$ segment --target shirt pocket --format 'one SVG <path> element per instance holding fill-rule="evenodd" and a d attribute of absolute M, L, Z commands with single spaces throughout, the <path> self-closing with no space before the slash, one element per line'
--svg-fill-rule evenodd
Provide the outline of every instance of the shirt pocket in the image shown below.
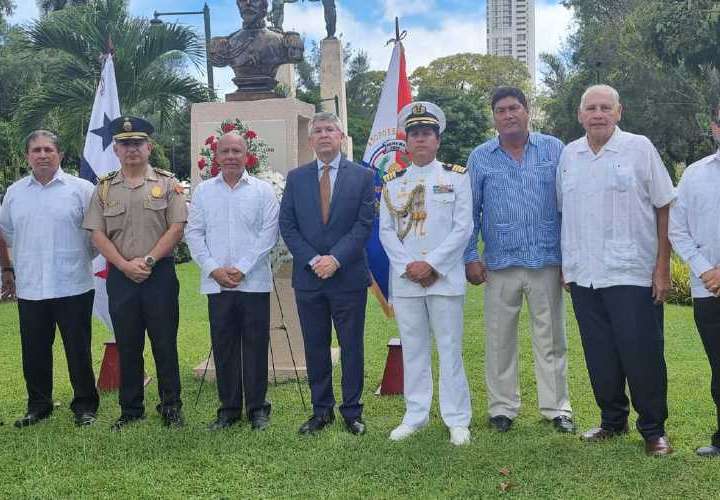
<path fill-rule="evenodd" d="M 559 248 L 560 238 L 560 228 L 559 224 L 552 220 L 542 220 L 538 223 L 537 230 L 538 232 L 536 240 L 540 248 L 547 250 L 555 250 Z"/>
<path fill-rule="evenodd" d="M 513 223 L 497 223 L 491 226 L 491 234 L 487 242 L 490 251 L 497 254 L 501 254 L 509 252 L 514 252 L 520 250 L 522 241 L 522 232 L 519 224 Z"/>
<path fill-rule="evenodd" d="M 107 235 L 112 239 L 113 235 L 122 229 L 124 225 L 126 216 L 126 208 L 124 204 L 116 203 L 115 204 L 106 206 L 103 211 L 103 214 L 105 221 Z"/>
<path fill-rule="evenodd" d="M 168 201 L 164 198 L 155 199 L 157 198 L 151 198 L 144 201 L 144 208 L 155 211 L 166 210 L 168 206 Z"/>
<path fill-rule="evenodd" d="M 641 263 L 638 256 L 638 249 L 635 242 L 627 241 L 607 240 L 605 244 L 604 258 L 605 262 L 606 275 L 615 277 L 620 274 L 637 269 Z"/>

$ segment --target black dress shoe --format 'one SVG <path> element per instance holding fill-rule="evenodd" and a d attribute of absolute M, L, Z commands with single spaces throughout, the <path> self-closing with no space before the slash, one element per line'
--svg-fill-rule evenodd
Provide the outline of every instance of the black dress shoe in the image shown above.
<path fill-rule="evenodd" d="M 362 435 L 366 433 L 366 426 L 361 417 L 359 417 L 352 419 L 345 419 L 345 426 L 349 432 L 355 435 Z"/>
<path fill-rule="evenodd" d="M 712 445 L 701 447 L 696 450 L 696 455 L 703 457 L 720 457 L 720 447 Z"/>
<path fill-rule="evenodd" d="M 253 430 L 258 430 L 256 431 L 264 430 L 269 427 L 270 423 L 270 410 L 261 409 L 253 412 L 250 418 L 251 428 Z"/>
<path fill-rule="evenodd" d="M 122 415 L 111 425 L 110 430 L 113 431 L 120 431 L 129 424 L 145 419 L 144 415 L 135 416 L 133 415 Z"/>
<path fill-rule="evenodd" d="M 180 409 L 171 408 L 164 410 L 161 414 L 162 422 L 165 427 L 171 427 L 180 428 L 185 426 L 183 415 Z"/>
<path fill-rule="evenodd" d="M 303 435 L 310 435 L 315 434 L 322 430 L 327 426 L 333 423 L 335 419 L 334 413 L 331 412 L 325 415 L 314 415 L 309 418 L 299 429 L 299 433 Z"/>
<path fill-rule="evenodd" d="M 22 428 L 34 425 L 47 418 L 51 415 L 52 409 L 43 411 L 35 412 L 29 412 L 23 417 L 15 421 L 14 426 L 17 428 Z"/>
<path fill-rule="evenodd" d="M 74 421 L 76 426 L 81 427 L 86 427 L 91 425 L 96 422 L 96 417 L 95 413 L 89 412 L 84 412 L 82 413 L 75 414 Z"/>
<path fill-rule="evenodd" d="M 570 433 L 572 434 L 576 432 L 576 427 L 571 417 L 562 415 L 552 419 L 553 426 L 557 432 L 564 433 Z"/>
<path fill-rule="evenodd" d="M 511 428 L 513 421 L 508 417 L 504 415 L 498 415 L 489 419 L 489 423 L 492 428 L 499 432 L 507 432 Z"/>
<path fill-rule="evenodd" d="M 224 417 L 219 417 L 213 422 L 208 425 L 208 429 L 212 431 L 224 430 L 232 426 L 240 421 L 240 417 L 228 417 L 222 416 Z"/>
<path fill-rule="evenodd" d="M 581 440 L 589 442 L 595 442 L 602 441 L 622 434 L 626 434 L 630 431 L 626 423 L 623 428 L 619 430 L 607 429 L 602 427 L 596 428 L 591 429 L 583 433 L 580 437 Z"/>

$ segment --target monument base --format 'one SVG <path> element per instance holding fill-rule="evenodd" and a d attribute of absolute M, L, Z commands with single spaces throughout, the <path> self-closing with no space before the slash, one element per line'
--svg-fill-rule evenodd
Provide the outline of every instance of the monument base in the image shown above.
<path fill-rule="evenodd" d="M 254 101 L 268 99 L 283 98 L 272 91 L 245 91 L 243 92 L 237 92 L 226 94 L 225 98 L 227 102 L 250 101 Z"/>
<path fill-rule="evenodd" d="M 286 176 L 289 170 L 314 159 L 314 154 L 308 143 L 308 124 L 315 112 L 314 106 L 291 97 L 278 97 L 273 94 L 273 98 L 256 100 L 233 101 L 222 103 L 213 102 L 193 104 L 191 109 L 192 179 L 193 186 L 197 185 L 201 179 L 196 161 L 200 158 L 200 151 L 208 137 L 217 134 L 217 130 L 223 121 L 239 119 L 247 124 L 273 149 L 269 154 L 269 168 Z M 245 98 L 248 93 L 242 93 Z"/>

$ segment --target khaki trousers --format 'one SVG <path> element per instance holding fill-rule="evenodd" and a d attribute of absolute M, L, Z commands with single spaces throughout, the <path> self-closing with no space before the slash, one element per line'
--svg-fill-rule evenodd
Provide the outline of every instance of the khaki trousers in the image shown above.
<path fill-rule="evenodd" d="M 527 300 L 531 321 L 534 364 L 540 413 L 548 420 L 562 415 L 570 416 L 572 412 L 568 395 L 566 354 L 567 348 L 565 329 L 565 312 L 559 267 L 554 266 L 540 269 L 513 267 L 497 271 L 489 271 L 484 298 L 484 312 L 486 327 L 486 379 L 489 417 L 504 415 L 512 419 L 518 415 L 521 403 L 518 385 L 518 321 L 524 295 Z"/>

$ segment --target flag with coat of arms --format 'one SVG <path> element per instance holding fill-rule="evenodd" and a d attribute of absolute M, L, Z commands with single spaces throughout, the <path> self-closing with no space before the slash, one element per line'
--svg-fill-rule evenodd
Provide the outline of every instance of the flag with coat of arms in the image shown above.
<path fill-rule="evenodd" d="M 372 128 L 362 162 L 374 171 L 376 192 L 376 212 L 371 235 L 366 247 L 370 270 L 373 276 L 372 291 L 388 317 L 392 316 L 392 308 L 389 304 L 389 260 L 379 240 L 379 206 L 383 185 L 383 176 L 388 173 L 406 168 L 411 163 L 407 155 L 404 130 L 398 129 L 398 115 L 400 110 L 412 100 L 410 86 L 407 76 L 404 48 L 399 34 L 394 41 L 394 48 L 381 93 Z"/>
<path fill-rule="evenodd" d="M 93 105 L 81 161 L 80 176 L 94 183 L 101 177 L 120 168 L 120 163 L 112 148 L 112 134 L 109 126 L 111 121 L 120 116 L 120 109 L 112 54 L 105 54 L 100 78 Z M 107 269 L 107 263 L 103 255 L 98 255 L 93 262 L 93 271 L 95 275 L 95 293 L 93 309 L 94 315 L 103 321 L 109 330 L 113 331 L 112 324 L 109 313 L 108 298 L 106 289 Z"/>

